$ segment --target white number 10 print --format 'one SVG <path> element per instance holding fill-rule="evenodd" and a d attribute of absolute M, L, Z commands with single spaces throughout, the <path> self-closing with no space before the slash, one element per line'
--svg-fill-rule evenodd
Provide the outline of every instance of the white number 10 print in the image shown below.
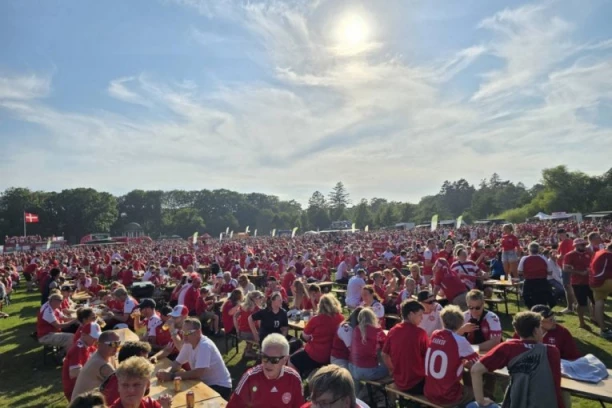
<path fill-rule="evenodd" d="M 445 352 L 440 350 L 436 350 L 432 352 L 431 348 L 427 350 L 425 361 L 426 375 L 430 375 L 434 378 L 439 380 L 445 377 L 447 371 L 448 365 L 448 358 Z M 435 370 L 436 362 L 439 358 L 441 360 L 440 367 L 438 371 Z"/>

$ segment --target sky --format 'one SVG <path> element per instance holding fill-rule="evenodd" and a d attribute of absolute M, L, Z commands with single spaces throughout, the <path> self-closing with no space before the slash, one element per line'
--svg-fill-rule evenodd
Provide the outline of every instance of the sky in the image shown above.
<path fill-rule="evenodd" d="M 601 174 L 612 165 L 612 2 L 606 0 L 567 0 L 532 2 L 473 0 L 396 0 L 374 1 L 315 0 L 123 0 L 91 1 L 63 0 L 2 0 L 0 4 L 0 144 L 4 160 L 0 160 L 0 189 L 16 186 L 58 191 L 66 188 L 89 187 L 119 195 L 134 189 L 191 190 L 224 188 L 244 192 L 260 192 L 306 203 L 315 189 L 326 193 L 341 180 L 356 203 L 361 197 L 417 202 L 422 196 L 437 193 L 443 181 L 464 178 L 474 184 L 496 172 L 503 178 L 532 185 L 540 180 L 542 169 L 562 164 L 589 174 Z"/>

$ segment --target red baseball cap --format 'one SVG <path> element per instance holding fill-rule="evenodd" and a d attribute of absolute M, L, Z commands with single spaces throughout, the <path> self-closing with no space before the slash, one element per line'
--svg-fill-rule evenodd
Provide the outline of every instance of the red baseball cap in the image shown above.
<path fill-rule="evenodd" d="M 173 308 L 172 312 L 168 314 L 168 316 L 175 317 L 184 317 L 188 316 L 189 312 L 188 308 L 183 305 L 178 305 Z"/>

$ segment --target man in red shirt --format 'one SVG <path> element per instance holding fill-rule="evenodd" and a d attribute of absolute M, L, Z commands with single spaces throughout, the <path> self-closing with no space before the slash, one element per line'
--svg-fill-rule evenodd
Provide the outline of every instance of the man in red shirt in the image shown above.
<path fill-rule="evenodd" d="M 595 318 L 600 328 L 600 335 L 607 339 L 612 339 L 612 329 L 606 328 L 604 316 L 604 307 L 606 299 L 612 292 L 612 244 L 608 244 L 605 250 L 598 251 L 593 258 L 590 265 L 589 284 L 593 292 L 595 303 Z"/>
<path fill-rule="evenodd" d="M 483 407 L 490 405 L 492 401 L 484 397 L 483 384 L 483 375 L 508 366 L 511 377 L 515 376 L 532 375 L 537 372 L 537 377 L 533 383 L 537 383 L 537 389 L 530 389 L 528 381 L 520 381 L 522 389 L 514 390 L 511 395 L 520 397 L 525 404 L 521 405 L 519 401 L 517 406 L 533 406 L 564 408 L 560 385 L 561 381 L 561 366 L 559 350 L 549 345 L 541 345 L 542 339 L 541 318 L 539 314 L 531 312 L 520 312 L 513 318 L 513 326 L 521 339 L 511 339 L 501 343 L 490 351 L 471 368 L 472 385 L 476 402 Z M 514 364 L 523 353 L 539 352 L 545 351 L 546 360 L 549 367 L 540 367 L 542 359 L 538 358 L 524 361 L 531 363 L 528 372 L 519 369 L 513 372 Z M 523 392 L 527 399 L 523 399 Z M 549 378 L 545 373 L 550 373 Z M 543 351 L 540 347 L 546 347 Z M 511 381 L 511 385 L 516 381 Z M 533 402 L 528 405 L 527 402 Z"/>
<path fill-rule="evenodd" d="M 519 274 L 524 276 L 524 280 L 523 297 L 526 305 L 529 309 L 538 304 L 544 304 L 554 308 L 555 303 L 551 286 L 547 277 L 553 273 L 546 258 L 539 253 L 540 247 L 537 242 L 531 242 L 529 246 L 529 255 L 523 256 L 520 260 L 518 267 Z"/>
<path fill-rule="evenodd" d="M 464 314 L 457 306 L 449 305 L 442 310 L 441 315 L 444 329 L 435 331 L 432 335 L 425 358 L 425 380 L 424 395 L 432 402 L 438 405 L 463 406 L 472 400 L 471 390 L 461 384 L 464 365 L 470 366 L 478 360 L 478 355 L 474 350 L 465 337 L 461 336 L 456 332 L 464 325 Z"/>
<path fill-rule="evenodd" d="M 463 310 L 467 310 L 466 297 L 467 288 L 457 273 L 453 271 L 445 258 L 439 258 L 434 265 L 434 278 L 432 281 L 434 288 L 433 295 L 436 296 L 440 289 L 442 289 L 447 300 L 451 303 L 458 306 Z"/>
<path fill-rule="evenodd" d="M 578 305 L 577 311 L 580 324 L 580 328 L 587 329 L 588 327 L 584 320 L 584 315 L 588 308 L 588 304 L 589 300 L 594 303 L 593 293 L 589 285 L 589 274 L 591 259 L 592 257 L 590 252 L 586 251 L 587 242 L 583 238 L 578 238 L 573 241 L 575 249 L 564 256 L 563 263 L 563 271 L 571 274 L 570 280 Z"/>
<path fill-rule="evenodd" d="M 70 333 L 61 333 L 62 329 L 66 329 L 76 323 L 76 319 L 66 321 L 61 312 L 60 307 L 63 299 L 60 294 L 51 294 L 47 302 L 40 308 L 36 325 L 37 337 L 39 344 L 54 346 L 63 348 L 65 352 L 69 350 L 73 343 L 74 334 Z"/>
<path fill-rule="evenodd" d="M 90 323 L 82 328 L 80 338 L 69 350 L 63 362 L 62 373 L 62 381 L 64 394 L 68 401 L 71 401 L 73 390 L 79 373 L 91 354 L 97 350 L 96 343 L 102 331 L 100 326 L 96 323 Z"/>
<path fill-rule="evenodd" d="M 303 390 L 300 376 L 296 370 L 286 366 L 289 357 L 289 343 L 283 335 L 274 332 L 264 338 L 261 348 L 261 364 L 250 369 L 242 376 L 228 403 L 227 408 L 240 408 L 244 407 L 259 408 L 300 408 L 304 403 Z"/>
<path fill-rule="evenodd" d="M 557 262 L 559 267 L 563 270 L 563 262 L 565 255 L 573 250 L 574 246 L 573 242 L 569 237 L 565 229 L 560 229 L 556 231 L 559 244 L 557 252 L 558 256 Z M 569 306 L 560 313 L 573 313 L 576 300 L 574 292 L 571 283 L 571 273 L 563 271 L 562 274 L 563 283 L 565 291 L 567 304 Z"/>
<path fill-rule="evenodd" d="M 383 360 L 394 380 L 395 387 L 404 392 L 412 394 L 423 394 L 425 374 L 425 357 L 429 343 L 427 334 L 419 325 L 423 318 L 424 307 L 417 300 L 409 299 L 402 303 L 401 310 L 403 321 L 392 328 L 389 332 L 382 350 Z"/>

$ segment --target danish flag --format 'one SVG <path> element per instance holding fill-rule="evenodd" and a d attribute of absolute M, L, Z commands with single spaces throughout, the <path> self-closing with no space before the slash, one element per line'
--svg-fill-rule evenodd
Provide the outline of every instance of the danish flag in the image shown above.
<path fill-rule="evenodd" d="M 26 223 L 37 223 L 39 222 L 39 218 L 37 214 L 30 213 L 24 212 L 24 218 Z"/>

